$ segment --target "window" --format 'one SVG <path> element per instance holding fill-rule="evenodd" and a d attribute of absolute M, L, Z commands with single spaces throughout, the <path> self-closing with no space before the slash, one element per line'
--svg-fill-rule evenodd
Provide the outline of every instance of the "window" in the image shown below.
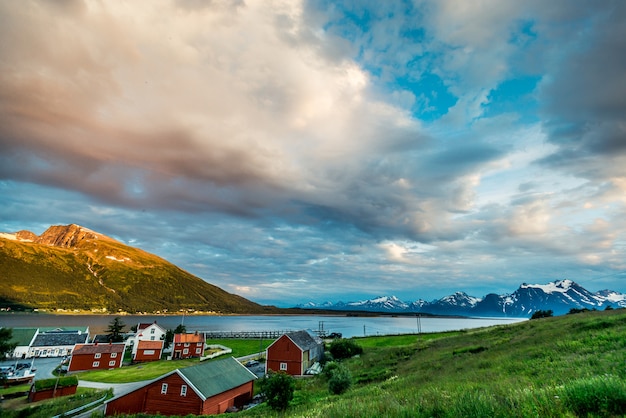
<path fill-rule="evenodd" d="M 110 358 L 116 358 L 117 357 L 117 353 L 111 353 Z"/>
<path fill-rule="evenodd" d="M 287 369 L 287 363 L 281 362 L 280 365 L 280 370 L 282 371 L 286 371 Z"/>
<path fill-rule="evenodd" d="M 200 349 L 202 348 L 196 348 L 196 354 L 200 354 L 202 350 Z"/>
<path fill-rule="evenodd" d="M 155 350 L 144 350 L 144 355 L 153 355 L 155 354 Z"/>
<path fill-rule="evenodd" d="M 99 367 L 99 361 L 95 361 L 92 363 L 92 367 L 95 368 Z"/>
<path fill-rule="evenodd" d="M 150 339 L 152 341 L 156 340 L 155 339 L 155 336 L 151 336 Z"/>
<path fill-rule="evenodd" d="M 167 383 L 163 383 L 161 389 L 161 394 L 167 394 L 168 385 Z"/>
<path fill-rule="evenodd" d="M 116 361 L 114 360 L 110 361 L 109 360 L 109 365 L 110 367 L 114 367 L 116 365 Z"/>
<path fill-rule="evenodd" d="M 185 347 L 189 347 L 190 344 L 189 343 L 185 343 L 184 346 Z"/>
<path fill-rule="evenodd" d="M 155 333 L 155 329 L 153 327 L 151 330 L 151 334 L 154 334 Z"/>
<path fill-rule="evenodd" d="M 187 390 L 187 385 L 182 385 L 181 388 L 180 396 L 186 396 Z"/>
<path fill-rule="evenodd" d="M 184 350 L 183 348 L 183 354 L 188 354 L 189 353 L 189 349 L 185 348 Z"/>
<path fill-rule="evenodd" d="M 198 342 L 197 345 L 197 346 L 201 346 L 203 343 L 202 342 Z"/>
<path fill-rule="evenodd" d="M 94 358 L 96 359 L 100 359 L 101 357 L 101 353 L 95 353 L 95 354 Z"/>

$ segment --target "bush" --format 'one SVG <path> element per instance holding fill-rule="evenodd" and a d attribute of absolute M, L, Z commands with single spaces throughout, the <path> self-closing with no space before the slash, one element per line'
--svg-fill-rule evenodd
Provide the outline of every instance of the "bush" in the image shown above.
<path fill-rule="evenodd" d="M 553 315 L 553 310 L 536 310 L 532 315 L 530 319 L 537 319 L 541 318 L 552 317 Z"/>
<path fill-rule="evenodd" d="M 289 405 L 289 403 L 293 398 L 295 387 L 294 378 L 283 372 L 279 372 L 277 373 L 271 373 L 261 380 L 261 391 L 263 394 L 269 407 L 274 410 L 281 411 L 286 410 Z"/>
<path fill-rule="evenodd" d="M 363 350 L 354 340 L 348 339 L 337 339 L 330 344 L 329 350 L 333 357 L 333 358 L 338 360 L 353 357 L 353 356 L 362 354 Z"/>
<path fill-rule="evenodd" d="M 333 368 L 331 372 L 328 384 L 328 388 L 331 393 L 336 395 L 341 394 L 347 391 L 352 385 L 352 377 L 349 370 L 345 366 L 337 364 L 337 367 Z"/>

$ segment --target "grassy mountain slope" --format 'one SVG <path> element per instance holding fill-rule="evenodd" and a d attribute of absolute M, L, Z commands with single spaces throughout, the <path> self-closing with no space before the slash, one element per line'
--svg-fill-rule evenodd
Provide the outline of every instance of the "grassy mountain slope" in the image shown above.
<path fill-rule="evenodd" d="M 271 309 L 259 305 L 239 296 L 231 294 L 177 267 L 163 259 L 136 248 L 130 247 L 112 239 L 77 226 L 68 226 L 64 231 L 42 234 L 38 243 L 0 238 L 0 278 L 3 284 L 0 288 L 0 301 L 7 305 L 52 309 L 106 309 L 110 312 L 121 310 L 131 312 L 177 311 L 182 308 L 227 313 L 260 313 Z"/>
<path fill-rule="evenodd" d="M 322 376 L 298 381 L 294 400 L 285 414 L 276 413 L 263 404 L 239 415 L 243 417 L 476 417 L 626 417 L 626 310 L 619 309 L 532 320 L 516 324 L 454 333 L 359 338 L 355 339 L 365 350 L 360 357 L 344 361 L 353 376 L 353 387 L 341 395 L 330 395 L 328 389 L 328 380 Z"/>

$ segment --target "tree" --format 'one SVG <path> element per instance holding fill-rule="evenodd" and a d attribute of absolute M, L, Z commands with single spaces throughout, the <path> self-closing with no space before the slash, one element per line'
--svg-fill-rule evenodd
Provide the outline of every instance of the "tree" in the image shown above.
<path fill-rule="evenodd" d="M 115 317 L 110 323 L 106 331 L 109 339 L 113 342 L 123 342 L 124 338 L 123 337 L 124 327 L 127 325 L 122 322 L 121 317 Z"/>
<path fill-rule="evenodd" d="M 186 333 L 186 326 L 182 324 L 179 324 L 174 330 L 174 334 L 182 334 Z"/>
<path fill-rule="evenodd" d="M 553 316 L 553 310 L 538 310 L 534 312 L 530 319 L 535 319 L 551 317 Z"/>
<path fill-rule="evenodd" d="M 295 389 L 295 385 L 293 377 L 283 372 L 274 373 L 272 372 L 264 377 L 261 381 L 261 391 L 263 394 L 269 407 L 274 410 L 279 411 L 285 411 L 293 397 Z"/>
<path fill-rule="evenodd" d="M 165 334 L 164 337 L 164 348 L 169 348 L 174 338 L 174 331 L 170 330 L 172 329 L 167 329 Z"/>
<path fill-rule="evenodd" d="M 4 328 L 0 328 L 0 359 L 4 359 L 8 355 L 13 352 L 17 344 L 18 343 L 12 343 L 10 342 L 12 338 L 13 334 L 12 328 L 6 328 L 2 327 Z"/>

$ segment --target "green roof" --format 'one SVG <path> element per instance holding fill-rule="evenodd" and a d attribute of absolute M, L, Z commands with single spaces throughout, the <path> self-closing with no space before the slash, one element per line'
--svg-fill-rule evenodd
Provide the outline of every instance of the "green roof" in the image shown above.
<path fill-rule="evenodd" d="M 249 382 L 256 379 L 256 376 L 245 367 L 238 362 L 235 358 L 231 358 L 217 361 L 209 361 L 195 366 L 179 369 L 178 372 L 195 390 L 204 400 L 221 393 Z"/>
<path fill-rule="evenodd" d="M 12 328 L 12 337 L 10 341 L 12 343 L 17 343 L 18 346 L 29 346 L 38 328 Z"/>

